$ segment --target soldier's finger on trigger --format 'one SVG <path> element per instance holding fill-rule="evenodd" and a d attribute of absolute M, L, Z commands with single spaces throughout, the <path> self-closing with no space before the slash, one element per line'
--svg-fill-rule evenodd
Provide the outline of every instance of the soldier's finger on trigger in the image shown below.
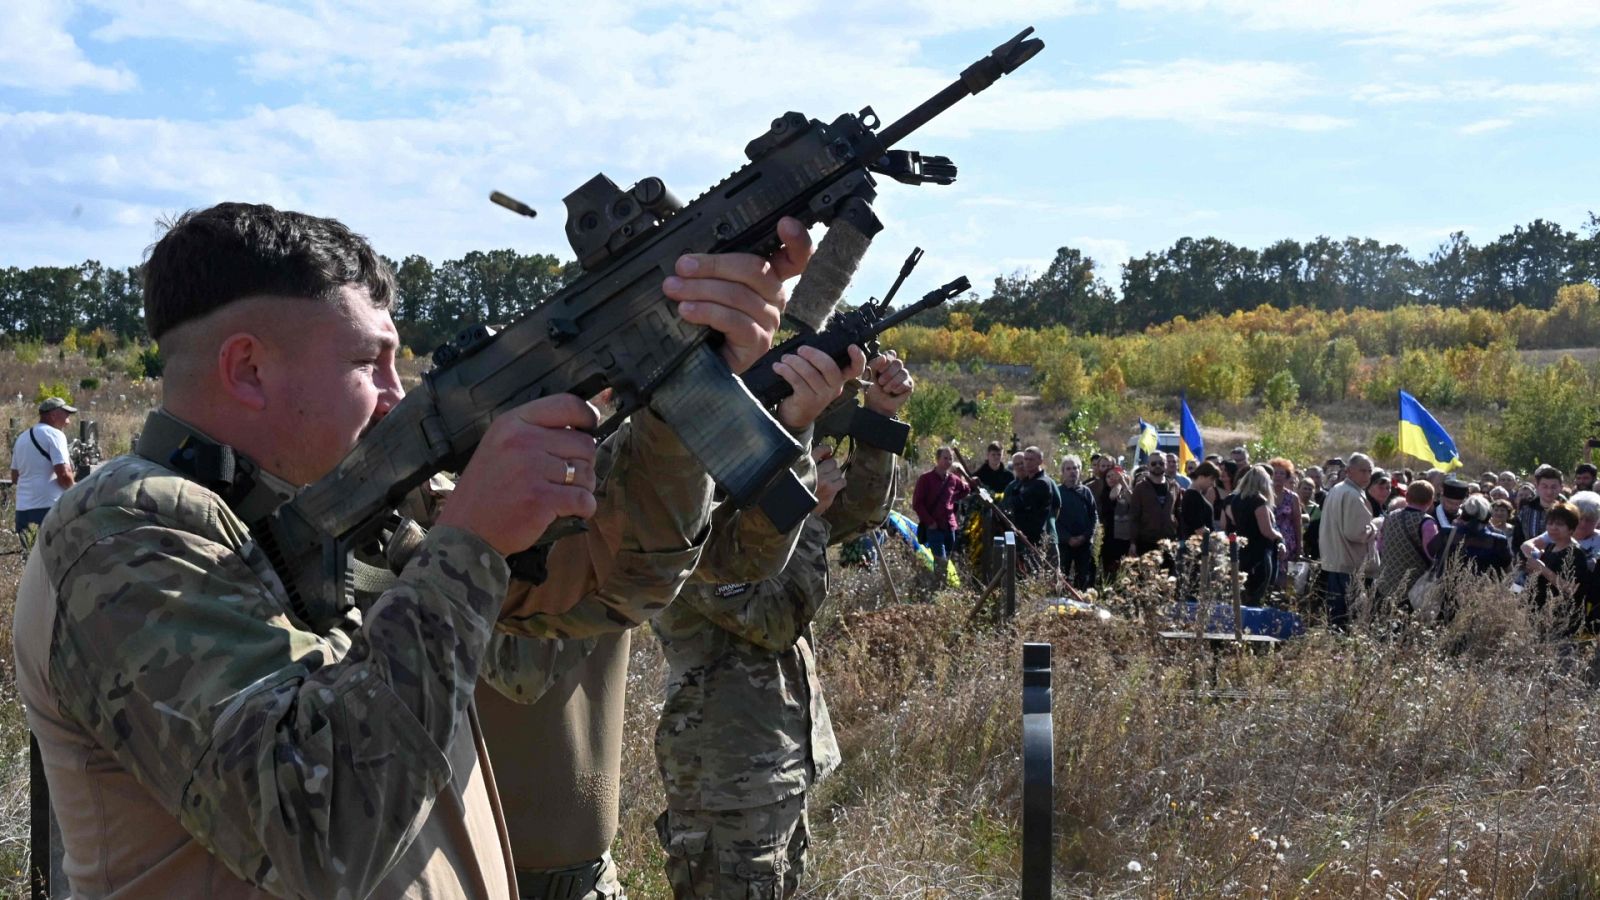
<path fill-rule="evenodd" d="M 533 426 L 549 428 L 569 428 L 591 431 L 597 427 L 600 420 L 598 410 L 591 404 L 571 394 L 556 394 L 525 403 L 515 408 L 511 413 L 515 419 Z"/>

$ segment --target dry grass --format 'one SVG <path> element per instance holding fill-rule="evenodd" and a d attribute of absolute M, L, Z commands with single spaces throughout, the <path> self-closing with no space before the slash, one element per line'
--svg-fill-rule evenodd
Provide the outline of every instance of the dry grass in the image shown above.
<path fill-rule="evenodd" d="M 1015 897 L 1019 872 L 1020 643 L 1049 640 L 1055 651 L 1056 881 L 1059 896 L 1264 897 L 1591 896 L 1600 891 L 1599 742 L 1587 652 L 1548 642 L 1498 583 L 1466 588 L 1461 615 L 1445 630 L 1366 628 L 1349 637 L 1316 632 L 1269 655 L 1222 653 L 1152 642 L 1145 627 L 1128 619 L 1104 625 L 1034 611 L 999 633 L 967 626 L 969 597 L 946 594 L 933 603 L 843 613 L 820 639 L 822 667 L 846 762 L 815 794 L 813 863 L 805 894 L 818 897 Z M 642 633 L 635 643 L 620 859 L 634 897 L 667 897 L 649 824 L 661 806 L 649 741 L 659 703 L 663 664 L 655 640 Z M 1120 611 L 1134 617 L 1140 595 L 1167 591 L 1166 578 L 1152 573 L 1119 597 Z M 841 577 L 836 601 L 872 593 L 878 574 L 853 572 Z M 1035 609 L 1049 585 L 1024 585 Z M 907 567 L 899 572 L 902 585 L 917 576 Z"/>
<path fill-rule="evenodd" d="M 1450 628 L 1433 631 L 1365 627 L 1349 637 L 1316 632 L 1263 656 L 1153 642 L 1136 611 L 1170 590 L 1164 576 L 1147 567 L 1116 594 L 1117 621 L 1096 623 L 1044 612 L 1048 583 L 1022 584 L 1022 616 L 1003 631 L 970 624 L 971 592 L 936 590 L 908 555 L 894 551 L 889 566 L 902 603 L 890 602 L 881 570 L 836 571 L 832 601 L 817 625 L 819 657 L 845 761 L 813 794 L 813 861 L 804 891 L 810 897 L 1016 897 L 1020 862 L 1020 643 L 1050 640 L 1055 656 L 1057 894 L 1064 897 L 1579 897 L 1600 895 L 1600 732 L 1589 650 L 1544 639 L 1549 624 L 1528 617 L 1500 584 L 1464 586 L 1462 611 Z M 663 805 L 652 749 L 665 667 L 656 639 L 645 628 L 635 634 L 624 751 L 622 829 L 615 849 L 632 897 L 641 900 L 668 897 L 651 823 Z M 26 855 L 26 741 L 9 659 L 11 606 L 20 569 L 17 555 L 0 555 L 0 751 L 0 894 L 20 895 Z M 118 383 L 93 394 L 95 414 L 114 435 L 133 432 L 154 395 L 152 388 Z M 0 372 L 38 381 L 38 374 L 0 356 Z M 17 546 L 3 530 L 0 554 Z"/>
<path fill-rule="evenodd" d="M 0 895 L 25 897 L 29 834 L 28 827 L 29 779 L 28 735 L 23 713 L 16 696 L 14 668 L 12 654 L 12 610 L 21 572 L 20 545 L 10 528 L 15 510 L 9 497 L 0 512 L 6 527 L 0 530 Z"/>

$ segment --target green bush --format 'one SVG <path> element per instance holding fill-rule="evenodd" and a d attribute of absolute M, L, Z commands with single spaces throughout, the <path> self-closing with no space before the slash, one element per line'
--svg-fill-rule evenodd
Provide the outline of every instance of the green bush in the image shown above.
<path fill-rule="evenodd" d="M 97 390 L 101 384 L 100 379 L 96 377 L 90 376 L 80 379 L 79 386 L 80 390 Z"/>
<path fill-rule="evenodd" d="M 1395 432 L 1386 430 L 1375 435 L 1371 443 L 1371 450 L 1373 458 L 1381 465 L 1390 466 L 1398 455 L 1398 438 Z"/>
<path fill-rule="evenodd" d="M 41 357 L 44 345 L 40 340 L 24 340 L 13 344 L 13 350 L 18 362 L 31 365 L 38 362 Z"/>
<path fill-rule="evenodd" d="M 1557 364 L 1539 371 L 1526 373 L 1518 378 L 1498 427 L 1491 430 L 1491 442 L 1496 458 L 1511 467 L 1527 471 L 1542 463 L 1549 463 L 1569 473 L 1577 462 L 1597 414 L 1595 394 L 1587 372 L 1569 356 L 1564 356 Z"/>
<path fill-rule="evenodd" d="M 902 413 L 905 420 L 911 427 L 911 437 L 908 443 L 907 458 L 914 462 L 919 458 L 918 444 L 925 439 L 934 442 L 947 440 L 956 434 L 960 419 L 955 407 L 961 400 L 958 390 L 951 386 L 923 381 L 903 407 Z"/>
<path fill-rule="evenodd" d="M 1090 381 L 1081 358 L 1075 353 L 1058 350 L 1041 356 L 1035 371 L 1039 381 L 1041 398 L 1050 403 L 1073 403 L 1089 392 Z"/>
<path fill-rule="evenodd" d="M 1279 371 L 1266 380 L 1263 392 L 1263 398 L 1268 406 L 1278 408 L 1291 406 L 1298 402 L 1300 394 L 1300 388 L 1294 377 L 1287 371 Z"/>
<path fill-rule="evenodd" d="M 975 402 L 975 432 L 984 442 L 1013 432 L 1013 412 L 1016 402 L 1016 394 L 997 386 L 993 390 L 979 393 Z"/>
<path fill-rule="evenodd" d="M 1265 406 L 1255 420 L 1254 425 L 1259 437 L 1248 446 L 1252 459 L 1264 460 L 1281 455 L 1292 460 L 1306 460 L 1315 457 L 1323 441 L 1321 419 L 1300 407 L 1290 405 L 1278 407 Z"/>
<path fill-rule="evenodd" d="M 73 405 L 73 396 L 65 382 L 40 382 L 33 402 L 37 404 L 51 397 L 58 397 L 66 401 L 69 405 Z"/>

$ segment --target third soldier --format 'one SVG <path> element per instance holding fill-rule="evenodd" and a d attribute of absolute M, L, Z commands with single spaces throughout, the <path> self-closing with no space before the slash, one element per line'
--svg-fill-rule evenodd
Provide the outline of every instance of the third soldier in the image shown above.
<path fill-rule="evenodd" d="M 839 755 L 817 674 L 809 626 L 826 598 L 828 578 L 827 546 L 845 541 L 882 522 L 892 501 L 895 483 L 894 456 L 856 443 L 844 468 L 839 468 L 824 447 L 816 449 L 818 506 L 804 524 L 790 563 L 777 576 L 753 584 L 691 584 L 654 622 L 670 667 L 667 696 L 655 744 L 669 808 L 656 820 L 670 882 L 676 898 L 789 897 L 796 892 L 804 867 L 808 833 L 805 792 L 838 764 Z M 876 360 L 863 402 L 872 411 L 892 416 L 910 396 L 913 382 L 900 361 L 888 354 Z"/>

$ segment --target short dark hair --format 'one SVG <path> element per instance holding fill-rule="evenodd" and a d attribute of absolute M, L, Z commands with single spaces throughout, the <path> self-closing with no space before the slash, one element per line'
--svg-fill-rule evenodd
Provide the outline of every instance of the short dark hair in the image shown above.
<path fill-rule="evenodd" d="M 174 327 L 204 316 L 235 301 L 254 296 L 278 296 L 333 300 L 344 285 L 366 287 L 374 307 L 387 310 L 395 293 L 394 277 L 387 263 L 373 251 L 368 241 L 336 220 L 276 209 L 268 205 L 224 202 L 203 210 L 189 210 L 173 221 L 164 236 L 149 250 L 143 273 L 146 326 L 151 338 L 157 340 Z"/>
<path fill-rule="evenodd" d="M 1549 464 L 1542 464 L 1537 468 L 1533 474 L 1533 481 L 1536 483 L 1541 480 L 1554 479 L 1558 481 L 1563 481 L 1564 477 L 1560 470 Z"/>
<path fill-rule="evenodd" d="M 1003 448 L 999 441 L 991 441 L 987 447 L 987 452 L 1003 452 Z"/>
<path fill-rule="evenodd" d="M 1193 479 L 1205 478 L 1217 479 L 1219 475 L 1218 467 L 1209 460 L 1205 460 L 1198 464 L 1191 474 Z"/>
<path fill-rule="evenodd" d="M 1585 462 L 1576 466 L 1575 471 L 1575 475 L 1600 475 L 1600 471 L 1595 464 Z"/>

